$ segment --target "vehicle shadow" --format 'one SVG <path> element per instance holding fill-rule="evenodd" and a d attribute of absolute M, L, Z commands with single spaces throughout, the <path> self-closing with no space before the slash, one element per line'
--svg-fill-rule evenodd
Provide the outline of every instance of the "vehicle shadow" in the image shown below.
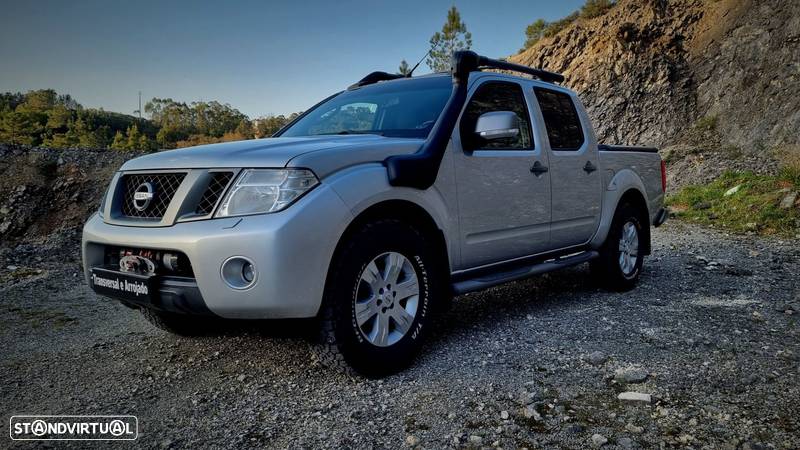
<path fill-rule="evenodd" d="M 429 340 L 429 345 L 436 346 L 446 345 L 446 342 L 469 329 L 492 323 L 493 327 L 502 327 L 504 323 L 517 320 L 528 315 L 535 316 L 545 310 L 569 308 L 590 298 L 592 294 L 605 292 L 591 276 L 586 264 L 495 287 L 488 290 L 463 295 L 455 298 L 452 307 L 436 321 Z"/>
<path fill-rule="evenodd" d="M 455 297 L 451 309 L 435 319 L 427 344 L 428 348 L 446 346 L 448 342 L 471 329 L 489 324 L 493 327 L 501 326 L 529 315 L 534 316 L 553 309 L 565 309 L 590 300 L 592 296 L 606 293 L 591 276 L 587 265 L 581 265 L 498 286 L 487 290 Z M 319 323 L 317 319 L 290 319 L 244 320 L 220 319 L 210 323 L 205 337 L 252 335 L 271 339 L 310 340 L 316 336 Z M 646 271 L 642 277 L 649 277 Z"/>

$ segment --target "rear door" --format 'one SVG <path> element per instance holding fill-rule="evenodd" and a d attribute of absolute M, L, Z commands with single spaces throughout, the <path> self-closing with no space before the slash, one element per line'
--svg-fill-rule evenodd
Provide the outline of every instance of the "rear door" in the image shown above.
<path fill-rule="evenodd" d="M 546 130 L 547 142 L 542 144 L 547 148 L 549 155 L 552 192 L 552 217 L 550 238 L 552 249 L 564 248 L 588 242 L 594 234 L 599 223 L 601 211 L 602 177 L 599 167 L 597 146 L 589 123 L 584 123 L 585 115 L 579 115 L 575 99 L 570 93 L 538 86 L 533 89 Z"/>
<path fill-rule="evenodd" d="M 531 85 L 522 85 L 518 82 L 488 77 L 479 80 L 470 90 L 470 95 L 452 140 L 458 199 L 462 262 L 460 268 L 464 269 L 524 256 L 546 250 L 549 245 L 550 198 L 550 172 L 532 173 L 531 168 L 538 163 L 539 167 L 547 167 L 547 156 L 537 144 L 538 135 L 532 122 L 530 105 L 533 100 Z M 493 111 L 514 111 L 520 119 L 520 132 L 516 137 L 487 141 L 477 138 L 474 132 L 479 115 Z"/>

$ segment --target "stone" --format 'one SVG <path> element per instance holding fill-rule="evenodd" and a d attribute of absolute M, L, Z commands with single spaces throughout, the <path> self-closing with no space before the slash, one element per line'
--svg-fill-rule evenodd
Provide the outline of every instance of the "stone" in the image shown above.
<path fill-rule="evenodd" d="M 791 192 L 785 196 L 780 203 L 779 207 L 782 209 L 788 209 L 794 206 L 795 201 L 797 200 L 798 194 L 797 192 Z"/>
<path fill-rule="evenodd" d="M 419 438 L 413 435 L 408 435 L 405 439 L 405 444 L 410 447 L 416 447 L 420 442 Z"/>
<path fill-rule="evenodd" d="M 586 355 L 585 360 L 589 363 L 593 365 L 601 365 L 605 363 L 608 359 L 608 358 L 604 353 L 599 351 L 596 351 Z"/>
<path fill-rule="evenodd" d="M 693 208 L 697 210 L 703 210 L 710 209 L 712 206 L 710 202 L 700 202 L 694 205 L 693 204 Z"/>
<path fill-rule="evenodd" d="M 509 418 L 509 414 L 508 411 L 501 411 L 500 414 L 500 416 L 502 420 L 506 420 Z"/>
<path fill-rule="evenodd" d="M 614 378 L 616 381 L 621 382 L 634 384 L 643 382 L 647 379 L 648 375 L 647 371 L 639 368 L 627 368 L 623 369 L 618 369 L 615 371 Z"/>
<path fill-rule="evenodd" d="M 629 423 L 625 425 L 625 430 L 631 433 L 635 434 L 639 434 L 644 432 L 644 428 L 630 423 Z"/>
<path fill-rule="evenodd" d="M 740 190 L 741 186 L 742 185 L 736 185 L 725 192 L 724 196 L 730 196 L 736 193 Z"/>
<path fill-rule="evenodd" d="M 650 394 L 634 392 L 629 391 L 627 392 L 623 392 L 618 395 L 618 399 L 622 401 L 636 403 L 652 403 L 652 398 Z"/>
<path fill-rule="evenodd" d="M 245 374 L 241 374 L 237 377 L 237 381 L 242 382 L 246 380 L 247 376 Z"/>
<path fill-rule="evenodd" d="M 591 436 L 592 445 L 596 447 L 600 447 L 608 443 L 608 439 L 604 436 L 596 433 Z"/>
<path fill-rule="evenodd" d="M 477 435 L 471 435 L 469 438 L 469 442 L 474 445 L 478 446 L 482 445 L 483 439 L 481 436 Z"/>
<path fill-rule="evenodd" d="M 633 440 L 627 437 L 622 437 L 617 440 L 617 444 L 621 447 L 625 449 L 630 449 L 634 448 L 635 444 Z"/>
<path fill-rule="evenodd" d="M 541 421 L 542 417 L 539 413 L 535 408 L 534 405 L 527 405 L 523 410 L 523 416 L 526 418 L 531 418 L 536 421 Z"/>

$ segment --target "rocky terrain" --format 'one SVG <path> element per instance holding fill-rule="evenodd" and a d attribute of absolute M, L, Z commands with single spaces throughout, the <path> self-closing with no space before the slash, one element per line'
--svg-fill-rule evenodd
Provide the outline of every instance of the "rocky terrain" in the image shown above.
<path fill-rule="evenodd" d="M 544 38 L 522 53 L 511 57 L 511 61 L 561 72 L 566 76 L 566 85 L 578 91 L 594 121 L 600 141 L 628 144 L 649 144 L 665 148 L 664 154 L 675 167 L 671 170 L 673 185 L 682 185 L 702 174 L 700 181 L 711 180 L 727 169 L 743 169 L 774 173 L 787 152 L 796 158 L 800 153 L 798 129 L 800 125 L 800 2 L 780 0 L 621 0 L 601 17 L 579 20 L 551 38 Z"/>
<path fill-rule="evenodd" d="M 88 216 L 99 207 L 100 200 L 113 174 L 125 161 L 143 153 L 136 152 L 82 149 L 53 149 L 12 146 L 0 144 L 0 249 L 6 243 L 23 241 L 31 243 L 43 242 L 55 235 L 77 233 Z"/>
<path fill-rule="evenodd" d="M 133 414 L 139 417 L 141 445 L 151 448 L 238 447 L 600 448 L 800 448 L 800 290 L 800 239 L 731 235 L 673 221 L 653 232 L 654 254 L 647 261 L 640 287 L 628 294 L 612 294 L 594 287 L 584 266 L 458 298 L 413 368 L 383 380 L 351 379 L 322 368 L 311 359 L 304 342 L 313 322 L 224 322 L 213 335 L 191 340 L 157 332 L 134 311 L 94 295 L 84 284 L 80 268 L 79 229 L 96 207 L 115 169 L 139 153 L 88 149 L 56 150 L 0 146 L 0 369 L 0 411 L 5 421 L 12 414 Z M 573 24 L 554 37 L 544 39 L 512 60 L 565 73 L 568 85 L 580 92 L 604 142 L 660 145 L 670 165 L 670 188 L 712 180 L 728 169 L 776 174 L 788 153 L 797 156 L 800 119 L 800 2 L 771 0 L 622 0 L 605 15 Z"/>
<path fill-rule="evenodd" d="M 654 233 L 654 255 L 648 259 L 639 288 L 622 295 L 595 289 L 584 266 L 458 298 L 451 312 L 441 318 L 431 341 L 412 369 L 382 380 L 351 379 L 314 364 L 303 340 L 311 324 L 282 322 L 226 323 L 209 337 L 177 338 L 154 329 L 136 312 L 93 294 L 83 283 L 78 263 L 54 248 L 19 245 L 0 253 L 0 407 L 5 424 L 11 414 L 131 414 L 139 416 L 139 446 L 150 448 L 222 447 L 337 448 L 484 448 L 622 448 L 791 449 L 800 447 L 800 330 L 797 324 L 800 302 L 796 277 L 800 270 L 800 241 L 736 237 L 670 221 Z"/>

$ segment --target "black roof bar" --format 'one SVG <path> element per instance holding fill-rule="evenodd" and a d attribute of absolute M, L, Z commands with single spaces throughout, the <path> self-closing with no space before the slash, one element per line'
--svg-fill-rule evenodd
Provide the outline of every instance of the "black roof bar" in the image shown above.
<path fill-rule="evenodd" d="M 507 62 L 507 61 L 491 59 L 483 56 L 478 56 L 478 64 L 479 68 L 489 68 L 505 70 L 528 74 L 536 77 L 545 82 L 563 82 L 565 78 L 562 74 L 547 71 L 542 69 L 538 69 L 523 65 Z"/>
<path fill-rule="evenodd" d="M 348 87 L 348 90 L 352 90 L 363 86 L 376 83 L 381 81 L 385 81 L 397 79 L 406 77 L 405 75 L 399 74 L 391 74 L 386 72 L 380 71 L 376 71 L 369 74 L 360 80 L 356 83 Z"/>
<path fill-rule="evenodd" d="M 565 78 L 561 74 L 501 60 L 492 59 L 487 57 L 478 55 L 470 51 L 457 52 L 453 57 L 454 64 L 453 69 L 457 68 L 460 72 L 465 73 L 481 70 L 483 68 L 505 70 L 528 74 L 534 76 L 543 81 L 552 83 L 557 82 L 563 82 Z M 406 75 L 398 74 L 392 74 L 381 71 L 376 71 L 369 74 L 354 84 L 348 87 L 349 90 L 383 81 L 393 80 L 406 77 Z"/>

